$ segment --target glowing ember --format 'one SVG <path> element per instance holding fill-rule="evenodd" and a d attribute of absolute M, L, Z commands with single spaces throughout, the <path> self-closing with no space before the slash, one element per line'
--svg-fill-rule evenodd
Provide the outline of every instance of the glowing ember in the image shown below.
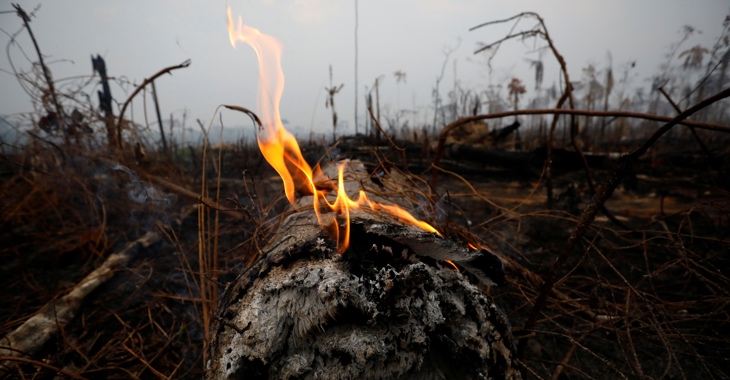
<path fill-rule="evenodd" d="M 362 190 L 357 201 L 350 199 L 344 191 L 344 163 L 339 166 L 338 182 L 336 186 L 323 175 L 318 165 L 313 170 L 303 157 L 295 137 L 283 127 L 280 116 L 279 105 L 284 86 L 284 77 L 281 65 L 281 46 L 275 38 L 262 33 L 258 29 L 243 25 L 240 15 L 235 29 L 230 7 L 228 7 L 228 28 L 231 44 L 235 47 L 239 41 L 250 45 L 257 54 L 260 72 L 259 79 L 258 108 L 265 129 L 256 135 L 260 149 L 265 158 L 281 177 L 283 182 L 287 199 L 297 208 L 295 194 L 313 195 L 314 199 L 313 206 L 320 225 L 336 239 L 339 253 L 344 252 L 349 245 L 350 225 L 350 210 L 356 209 L 387 213 L 404 223 L 416 226 L 426 231 L 439 234 L 437 230 L 427 223 L 419 220 L 406 211 L 394 205 L 386 205 L 370 201 Z M 336 218 L 325 218 L 322 214 L 323 209 L 332 211 L 344 218 L 344 231 L 340 231 Z M 331 190 L 336 190 L 337 197 L 332 204 L 325 196 Z"/>

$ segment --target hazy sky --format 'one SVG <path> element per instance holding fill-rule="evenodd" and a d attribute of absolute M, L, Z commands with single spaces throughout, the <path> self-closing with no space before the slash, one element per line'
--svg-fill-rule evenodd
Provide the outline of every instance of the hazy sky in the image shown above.
<path fill-rule="evenodd" d="M 186 109 L 190 126 L 194 119 L 210 120 L 218 104 L 234 104 L 255 109 L 258 68 L 254 52 L 244 44 L 232 49 L 226 30 L 226 5 L 230 5 L 234 15 L 242 15 L 243 22 L 277 38 L 283 44 L 283 66 L 286 82 L 281 108 L 289 129 L 331 131 L 331 116 L 325 106 L 325 86 L 329 86 L 329 64 L 333 67 L 335 84 L 345 83 L 335 102 L 339 116 L 354 130 L 355 0 L 264 0 L 48 1 L 44 2 L 16 0 L 28 13 L 41 4 L 30 24 L 59 86 L 73 86 L 92 73 L 89 55 L 98 53 L 105 58 L 109 76 L 124 77 L 136 84 L 162 68 L 192 59 L 192 66 L 156 80 L 163 117 L 168 120 L 171 112 L 179 119 Z M 359 98 L 381 75 L 381 108 L 393 114 L 398 106 L 402 109 L 420 109 L 419 123 L 431 117 L 432 91 L 445 59 L 445 49 L 453 49 L 440 90 L 444 97 L 454 84 L 454 72 L 463 87 L 480 90 L 491 84 L 506 84 L 514 75 L 522 79 L 530 91 L 534 86 L 534 76 L 526 59 L 538 59 L 535 41 L 513 41 L 504 46 L 493 62 L 493 70 L 489 73 L 483 55 L 472 55 L 479 42 L 491 42 L 503 37 L 510 27 L 488 27 L 469 32 L 468 28 L 487 21 L 509 17 L 524 11 L 535 11 L 543 17 L 556 45 L 565 58 L 573 80 L 580 80 L 583 67 L 593 63 L 598 70 L 605 68 L 610 50 L 616 77 L 621 66 L 636 59 L 635 84 L 645 85 L 644 79 L 656 72 L 671 44 L 681 38 L 682 25 L 692 25 L 703 33 L 685 44 L 686 49 L 699 43 L 710 49 L 721 31 L 721 24 L 730 9 L 728 0 L 581 0 L 543 0 L 509 1 L 467 0 L 442 1 L 434 0 L 359 0 Z M 0 57 L 0 115 L 32 111 L 30 100 L 14 78 L 4 50 Z M 24 54 L 35 60 L 35 52 L 25 31 L 8 50 L 16 69 L 27 71 L 31 67 Z M 14 13 L 0 14 L 3 47 L 23 23 Z M 552 57 L 545 53 L 545 88 L 555 81 L 558 67 Z M 249 125 L 244 117 L 229 111 L 223 115 L 227 125 Z M 120 103 L 132 89 L 113 85 L 112 94 Z M 135 120 L 142 122 L 142 102 L 135 103 Z M 398 84 L 393 73 L 399 70 L 406 73 L 406 82 Z M 515 30 L 531 28 L 534 21 L 521 22 Z M 0 11 L 12 10 L 10 1 L 1 1 Z M 149 120 L 155 120 L 153 108 L 148 102 Z M 96 103 L 95 87 L 89 88 Z M 360 114 L 364 115 L 364 103 L 360 102 Z"/>

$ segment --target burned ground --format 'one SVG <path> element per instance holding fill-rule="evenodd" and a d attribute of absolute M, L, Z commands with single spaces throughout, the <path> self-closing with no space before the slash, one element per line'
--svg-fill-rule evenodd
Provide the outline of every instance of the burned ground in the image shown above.
<path fill-rule="evenodd" d="M 572 200 L 559 199 L 552 210 L 545 208 L 544 184 L 533 178 L 492 179 L 486 175 L 441 176 L 441 193 L 420 186 L 406 194 L 425 219 L 455 240 L 482 243 L 499 255 L 506 262 L 507 284 L 487 291 L 510 319 L 516 339 L 528 339 L 520 358 L 523 372 L 528 377 L 599 378 L 624 376 L 726 378 L 727 338 L 720 333 L 728 327 L 727 278 L 723 270 L 728 264 L 728 197 L 701 173 L 692 178 L 690 168 L 645 162 L 638 165 L 633 190 L 619 189 L 605 206 L 630 229 L 625 230 L 600 215 L 569 258 L 532 331 L 522 329 L 545 276 L 577 223 L 578 216 L 571 213 L 585 208 L 591 196 L 579 171 L 558 177 L 557 195 L 573 188 Z M 1 336 L 7 334 L 49 302 L 62 296 L 111 253 L 150 230 L 160 232 L 160 241 L 136 253 L 133 260 L 83 302 L 78 316 L 38 353 L 12 371 L 16 375 L 53 377 L 57 369 L 86 378 L 118 378 L 143 377 L 199 378 L 202 374 L 206 333 L 204 310 L 213 318 L 216 296 L 209 292 L 202 298 L 199 283 L 214 281 L 211 271 L 200 276 L 200 230 L 204 231 L 205 256 L 217 245 L 217 294 L 256 258 L 287 208 L 279 182 L 267 166 L 241 167 L 239 162 L 255 162 L 256 147 L 237 147 L 229 151 L 228 174 L 220 182 L 218 231 L 214 230 L 216 209 L 160 185 L 150 178 L 163 177 L 186 189 L 200 189 L 200 180 L 187 174 L 193 170 L 167 157 L 153 158 L 151 165 L 118 167 L 104 158 L 81 153 L 59 163 L 52 149 L 36 148 L 3 160 L 2 203 L 2 296 L 0 300 Z M 401 154 L 385 145 L 372 155 L 371 168 L 388 167 L 394 172 Z M 216 178 L 209 180 L 208 196 L 216 193 Z M 611 167 L 594 172 L 596 179 L 610 172 Z M 208 214 L 205 225 L 197 222 L 201 212 Z M 31 363 L 35 360 L 45 362 L 46 368 Z"/>

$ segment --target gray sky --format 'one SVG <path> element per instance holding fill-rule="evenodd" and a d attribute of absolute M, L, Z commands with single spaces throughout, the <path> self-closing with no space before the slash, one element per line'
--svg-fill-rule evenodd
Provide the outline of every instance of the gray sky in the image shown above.
<path fill-rule="evenodd" d="M 124 77 L 136 84 L 162 68 L 192 59 L 192 66 L 156 80 L 163 117 L 167 120 L 172 112 L 178 119 L 186 109 L 190 126 L 194 119 L 211 120 L 218 104 L 233 104 L 256 109 L 258 67 L 254 53 L 248 46 L 231 47 L 226 28 L 226 6 L 231 5 L 234 16 L 241 15 L 244 23 L 275 37 L 283 44 L 283 68 L 286 80 L 281 109 L 288 128 L 300 133 L 313 127 L 318 131 L 331 132 L 331 116 L 325 106 L 325 88 L 329 83 L 329 64 L 333 66 L 335 83 L 346 85 L 335 99 L 338 115 L 354 129 L 354 74 L 355 0 L 220 0 L 93 1 L 44 1 L 30 24 L 60 86 L 72 86 L 91 73 L 90 54 L 100 54 L 105 58 L 109 76 Z M 534 88 L 534 77 L 525 58 L 537 59 L 534 40 L 510 42 L 497 54 L 490 74 L 483 56 L 473 56 L 478 42 L 490 42 L 503 37 L 510 27 L 488 27 L 469 32 L 468 28 L 484 22 L 509 17 L 523 11 L 535 11 L 543 17 L 558 49 L 565 56 L 572 79 L 580 80 L 583 67 L 593 63 L 599 71 L 607 65 L 607 51 L 611 52 L 615 74 L 628 61 L 637 60 L 635 86 L 646 86 L 645 79 L 657 71 L 671 43 L 679 41 L 682 25 L 692 25 L 702 32 L 684 45 L 686 49 L 699 43 L 710 49 L 720 33 L 722 22 L 730 9 L 727 0 L 581 0 L 537 0 L 511 1 L 463 0 L 360 0 L 359 5 L 359 91 L 361 100 L 366 86 L 371 88 L 377 76 L 384 76 L 381 85 L 381 108 L 394 114 L 397 108 L 423 110 L 415 122 L 431 119 L 432 90 L 445 58 L 445 48 L 454 48 L 441 87 L 442 97 L 453 87 L 454 73 L 464 87 L 480 90 L 491 84 L 506 84 L 514 75 L 522 79 L 529 91 Z M 11 74 L 5 51 L 0 56 L 0 115 L 32 111 L 30 100 Z M 10 46 L 8 51 L 17 69 L 26 71 L 31 67 L 23 52 L 35 60 L 35 53 L 26 32 L 18 36 L 18 46 Z M 22 21 L 13 14 L 0 14 L 0 29 L 11 34 L 19 30 Z M 554 59 L 545 53 L 545 88 L 554 82 L 558 72 Z M 249 125 L 245 117 L 228 111 L 224 116 L 226 125 Z M 112 94 L 120 103 L 132 89 L 112 86 Z M 143 121 L 141 97 L 135 104 L 135 121 Z M 29 13 L 40 2 L 16 0 Z M 393 73 L 398 70 L 406 72 L 406 83 L 397 84 Z M 0 2 L 0 11 L 12 10 L 9 0 Z M 522 22 L 516 30 L 531 28 L 534 22 Z M 360 103 L 360 124 L 364 123 L 364 103 Z M 155 120 L 154 111 L 148 102 L 149 120 Z M 87 88 L 96 103 L 95 88 Z M 2 34 L 3 47 L 10 37 Z"/>

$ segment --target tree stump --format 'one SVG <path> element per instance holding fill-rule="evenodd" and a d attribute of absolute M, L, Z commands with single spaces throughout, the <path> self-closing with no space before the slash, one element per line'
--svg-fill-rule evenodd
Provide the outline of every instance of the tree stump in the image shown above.
<path fill-rule="evenodd" d="M 227 288 L 219 306 L 207 363 L 206 379 L 384 379 L 388 378 L 455 379 L 521 378 L 512 357 L 513 342 L 508 321 L 479 286 L 472 284 L 467 273 L 461 272 L 442 261 L 446 257 L 457 260 L 469 252 L 452 241 L 410 226 L 404 226 L 389 216 L 360 211 L 351 212 L 351 246 L 342 254 L 338 254 L 333 242 L 322 230 L 311 207 L 305 207 L 287 217 L 258 262 L 244 272 Z M 368 179 L 360 165 L 351 163 L 346 188 L 350 195 Z"/>

